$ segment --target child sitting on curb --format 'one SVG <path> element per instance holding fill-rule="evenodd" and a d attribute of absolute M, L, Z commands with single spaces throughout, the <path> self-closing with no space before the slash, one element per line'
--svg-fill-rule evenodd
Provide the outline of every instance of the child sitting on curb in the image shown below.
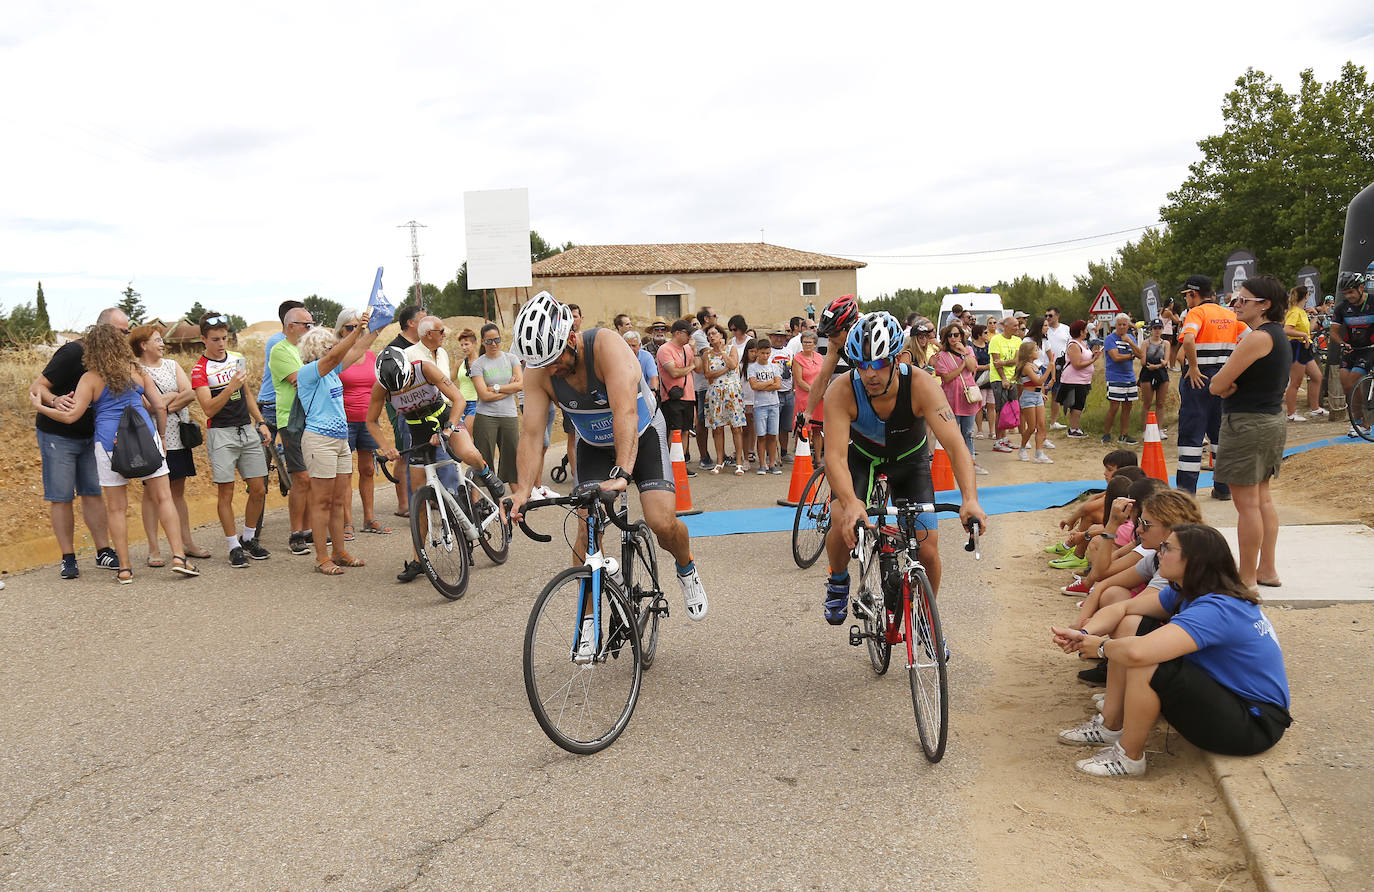
<path fill-rule="evenodd" d="M 1061 530 L 1069 530 L 1068 538 L 1045 548 L 1045 552 L 1056 556 L 1051 562 L 1051 566 L 1060 569 L 1078 570 L 1087 567 L 1083 550 L 1078 547 L 1084 541 L 1083 536 L 1094 523 L 1099 523 L 1104 516 L 1104 493 L 1097 493 L 1080 504 L 1070 516 L 1061 521 L 1059 525 Z M 1138 467 L 1138 458 L 1132 450 L 1118 449 L 1107 453 L 1102 459 L 1104 481 L 1110 481 L 1117 471 L 1127 467 Z"/>

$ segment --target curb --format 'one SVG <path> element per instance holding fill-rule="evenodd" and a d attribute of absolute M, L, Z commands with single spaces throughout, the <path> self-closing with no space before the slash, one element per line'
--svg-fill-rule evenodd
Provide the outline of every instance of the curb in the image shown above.
<path fill-rule="evenodd" d="M 1276 791 L 1262 765 L 1252 759 L 1222 756 L 1204 751 L 1203 756 L 1239 834 L 1251 874 L 1259 887 L 1267 892 L 1294 889 L 1332 889 L 1331 884 L 1317 862 L 1308 844 Z"/>

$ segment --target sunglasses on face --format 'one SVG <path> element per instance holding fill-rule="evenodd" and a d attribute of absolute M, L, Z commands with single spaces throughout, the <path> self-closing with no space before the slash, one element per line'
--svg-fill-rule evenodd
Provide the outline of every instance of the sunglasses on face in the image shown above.
<path fill-rule="evenodd" d="M 892 360 L 887 358 L 868 361 L 860 361 L 856 362 L 856 366 L 861 370 L 880 370 L 885 369 L 892 365 Z"/>
<path fill-rule="evenodd" d="M 499 338 L 487 338 L 483 339 L 483 344 L 493 345 L 497 345 L 501 342 Z"/>
<path fill-rule="evenodd" d="M 293 325 L 298 325 L 307 328 L 307 329 L 313 327 L 316 323 L 313 321 L 294 321 L 294 320 L 287 323 Z"/>
<path fill-rule="evenodd" d="M 359 326 L 355 324 L 347 324 L 343 326 L 344 331 L 349 332 L 356 330 Z"/>
<path fill-rule="evenodd" d="M 1260 302 L 1264 299 L 1249 297 L 1237 296 L 1230 299 L 1229 304 L 1232 306 L 1247 302 Z"/>
<path fill-rule="evenodd" d="M 446 335 L 446 329 L 438 329 L 436 330 L 431 330 L 430 334 L 437 334 L 441 336 Z"/>
<path fill-rule="evenodd" d="M 1157 549 L 1157 553 L 1162 556 L 1174 551 L 1178 551 L 1178 546 L 1167 541 L 1162 542 Z"/>

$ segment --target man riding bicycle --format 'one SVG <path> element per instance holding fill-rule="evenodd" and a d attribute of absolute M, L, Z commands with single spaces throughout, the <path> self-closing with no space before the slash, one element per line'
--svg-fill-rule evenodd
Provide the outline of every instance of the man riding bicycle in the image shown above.
<path fill-rule="evenodd" d="M 867 522 L 868 500 L 878 473 L 887 475 L 892 499 L 934 503 L 927 429 L 933 432 L 948 454 L 962 498 L 960 520 L 966 527 L 976 520 L 986 531 L 987 519 L 977 500 L 973 461 L 937 379 L 896 360 L 903 346 L 902 327 L 890 313 L 876 312 L 861 316 L 851 329 L 844 345 L 845 357 L 855 369 L 833 381 L 824 394 L 825 430 L 833 445 L 848 443 L 847 455 L 842 459 L 838 447 L 831 450 L 824 463 L 832 495 L 832 522 L 825 542 L 831 572 L 826 585 L 825 616 L 830 625 L 841 625 L 847 617 L 850 584 L 848 567 L 859 521 Z M 917 525 L 927 531 L 919 552 L 934 594 L 938 595 L 941 572 L 935 514 L 920 514 Z"/>
<path fill-rule="evenodd" d="M 551 399 L 562 407 L 576 431 L 576 483 L 596 481 L 605 492 L 623 493 L 632 479 L 639 489 L 644 519 L 662 547 L 673 555 L 688 614 L 693 621 L 706 617 L 708 600 L 691 554 L 687 527 L 676 517 L 673 477 L 668 450 L 665 419 L 643 377 L 639 362 L 623 339 L 607 329 L 574 330 L 572 311 L 543 290 L 521 308 L 514 325 L 512 351 L 525 361 L 525 416 L 517 451 L 518 481 L 514 490 L 512 519 L 518 523 L 542 470 L 545 452 L 542 424 L 530 424 L 527 419 L 545 419 Z M 580 563 L 586 533 L 574 540 Z"/>
<path fill-rule="evenodd" d="M 1367 288 L 1367 275 L 1360 273 L 1347 271 L 1339 273 L 1338 289 L 1343 299 L 1337 306 L 1333 315 L 1330 333 L 1341 346 L 1342 354 L 1340 369 L 1341 386 L 1347 397 L 1347 405 L 1354 407 L 1351 398 L 1353 388 L 1367 371 L 1374 370 L 1374 342 L 1374 307 L 1371 307 Z M 1350 436 L 1358 436 L 1352 424 Z M 1371 419 L 1363 419 L 1367 425 Z"/>
<path fill-rule="evenodd" d="M 483 459 L 461 421 L 466 401 L 448 375 L 432 361 L 408 358 L 398 346 L 387 346 L 377 360 L 377 380 L 372 389 L 366 420 L 369 431 L 377 443 L 390 442 L 383 439 L 380 418 L 384 404 L 389 402 L 397 414 L 408 426 L 409 442 L 413 444 L 429 443 L 429 448 L 417 448 L 407 454 L 413 492 L 425 484 L 424 465 L 433 462 L 440 435 L 447 436 L 450 449 L 461 461 L 475 471 L 475 479 L 485 487 L 498 504 L 505 493 L 505 486 Z M 412 559 L 406 562 L 397 577 L 399 582 L 411 582 L 425 571 L 412 551 Z M 401 453 L 394 447 L 382 447 L 381 453 L 394 462 Z M 455 428 L 450 419 L 455 417 L 454 406 L 459 423 Z"/>

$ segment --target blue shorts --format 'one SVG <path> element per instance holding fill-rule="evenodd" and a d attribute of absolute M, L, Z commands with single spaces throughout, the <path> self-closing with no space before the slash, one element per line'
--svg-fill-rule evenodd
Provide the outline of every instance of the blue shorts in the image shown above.
<path fill-rule="evenodd" d="M 365 422 L 348 422 L 348 439 L 350 451 L 354 452 L 363 451 L 374 451 L 380 447 L 370 433 Z"/>
<path fill-rule="evenodd" d="M 1037 391 L 1033 391 L 1023 390 L 1019 398 L 1019 404 L 1021 408 L 1043 407 L 1045 405 L 1043 392 Z"/>
<path fill-rule="evenodd" d="M 100 496 L 102 492 L 98 477 L 93 446 L 93 438 L 74 439 L 36 430 L 41 459 L 41 472 L 45 501 L 52 503 L 70 503 L 78 496 Z"/>
<path fill-rule="evenodd" d="M 756 405 L 754 409 L 754 419 L 757 436 L 777 435 L 779 427 L 780 406 L 776 404 L 770 405 Z"/>

